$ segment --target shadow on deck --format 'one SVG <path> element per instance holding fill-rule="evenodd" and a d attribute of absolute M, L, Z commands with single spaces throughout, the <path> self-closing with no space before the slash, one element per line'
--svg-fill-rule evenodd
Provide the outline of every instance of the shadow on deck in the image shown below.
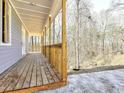
<path fill-rule="evenodd" d="M 0 93 L 31 93 L 36 91 L 48 89 L 60 87 L 66 84 L 62 81 L 59 73 L 53 68 L 50 65 L 47 61 L 47 59 L 45 59 L 43 55 L 39 54 L 29 54 L 22 59 L 7 70 L 3 73 L 0 76 Z"/>

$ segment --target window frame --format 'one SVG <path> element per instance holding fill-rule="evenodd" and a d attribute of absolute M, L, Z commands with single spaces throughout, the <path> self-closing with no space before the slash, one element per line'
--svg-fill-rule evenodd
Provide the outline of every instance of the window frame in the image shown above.
<path fill-rule="evenodd" d="M 12 13 L 12 8 L 10 2 L 9 4 L 9 0 L 6 2 L 8 5 L 8 11 L 6 12 L 6 9 L 3 9 L 3 1 L 7 1 L 5 0 L 1 0 L 1 16 L 2 14 L 1 19 L 1 28 L 2 26 L 1 31 L 0 35 L 1 33 L 0 37 L 1 36 L 0 42 L 0 46 L 11 46 L 11 27 Z M 3 28 L 4 27 L 4 29 L 5 29 L 9 28 L 7 29 L 10 30 L 6 32 L 8 32 L 8 42 L 3 42 L 2 37 L 3 39 Z M 9 22 L 8 25 L 9 24 L 8 27 L 7 26 L 6 22 L 5 24 L 4 22 L 5 25 L 6 24 L 5 26 L 3 26 L 3 15 L 3 10 L 5 13 L 8 13 L 8 18 Z M 7 18 L 5 18 L 4 21 L 5 23 Z M 5 14 L 6 16 L 7 17 L 7 14 Z M 5 6 L 6 8 L 6 3 Z"/>

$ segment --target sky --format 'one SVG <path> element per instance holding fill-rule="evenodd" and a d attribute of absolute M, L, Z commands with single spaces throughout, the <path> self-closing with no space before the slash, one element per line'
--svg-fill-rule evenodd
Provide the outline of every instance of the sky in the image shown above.
<path fill-rule="evenodd" d="M 93 5 L 93 10 L 97 12 L 98 14 L 101 10 L 105 10 L 109 8 L 112 0 L 91 0 Z"/>

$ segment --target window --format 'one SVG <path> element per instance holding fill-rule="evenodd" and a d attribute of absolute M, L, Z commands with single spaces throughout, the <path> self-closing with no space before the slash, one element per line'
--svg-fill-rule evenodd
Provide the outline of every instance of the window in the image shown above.
<path fill-rule="evenodd" d="M 2 34 L 1 43 L 4 45 L 8 45 L 9 44 L 10 45 L 11 41 L 10 37 L 11 38 L 10 36 L 12 35 L 10 35 L 11 27 L 11 7 L 8 0 L 2 0 Z"/>

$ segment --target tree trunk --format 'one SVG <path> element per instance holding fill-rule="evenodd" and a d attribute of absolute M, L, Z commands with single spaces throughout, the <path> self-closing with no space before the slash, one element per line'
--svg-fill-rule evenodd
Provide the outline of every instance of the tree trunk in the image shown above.
<path fill-rule="evenodd" d="M 78 70 L 80 69 L 79 62 L 79 24 L 80 26 L 79 19 L 79 4 L 80 0 L 76 0 L 77 9 L 76 22 L 76 29 L 75 40 L 76 54 L 76 63 L 75 61 L 76 64 L 75 69 Z"/>

